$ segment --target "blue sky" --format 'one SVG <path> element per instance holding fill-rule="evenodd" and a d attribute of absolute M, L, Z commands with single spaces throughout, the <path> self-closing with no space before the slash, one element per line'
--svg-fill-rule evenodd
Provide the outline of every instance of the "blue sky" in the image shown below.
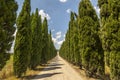
<path fill-rule="evenodd" d="M 68 27 L 69 20 L 70 16 L 68 15 L 70 15 L 70 11 L 74 11 L 74 12 L 78 13 L 78 5 L 80 1 L 81 0 L 31 0 L 31 12 L 35 12 L 35 9 L 38 8 L 39 10 L 39 14 L 42 15 L 43 19 L 45 17 L 47 17 L 48 20 L 49 30 L 53 31 L 52 32 L 52 38 L 57 49 L 59 49 L 61 45 L 64 40 L 66 31 L 67 31 Z M 23 3 L 24 0 L 16 0 L 19 6 L 18 10 L 17 12 L 19 16 L 19 13 L 21 10 Z M 97 0 L 91 0 L 91 1 L 93 5 L 96 10 L 97 13 L 99 13 L 99 8 L 97 6 Z"/>

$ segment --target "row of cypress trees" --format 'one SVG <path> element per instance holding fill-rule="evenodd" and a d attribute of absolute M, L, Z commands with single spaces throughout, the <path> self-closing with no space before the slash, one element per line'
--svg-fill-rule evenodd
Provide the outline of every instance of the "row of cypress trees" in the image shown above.
<path fill-rule="evenodd" d="M 24 0 L 24 4 L 23 5 L 22 10 L 19 15 L 16 21 L 16 16 L 17 16 L 16 12 L 18 8 L 18 6 L 15 0 L 0 0 L 0 37 L 0 71 L 5 65 L 7 60 L 9 60 L 10 56 L 9 52 L 13 41 L 14 40 L 14 36 L 13 35 L 15 31 L 15 23 L 17 27 L 17 31 L 15 39 L 14 55 L 13 66 L 14 73 L 16 77 L 20 77 L 25 73 L 28 68 L 34 70 L 38 65 L 42 65 L 47 63 L 47 61 L 54 57 L 56 54 L 56 50 L 52 41 L 52 37 L 51 30 L 49 34 L 48 31 L 48 23 L 46 17 L 42 22 L 41 17 L 38 13 L 38 9 L 36 9 L 36 12 L 31 15 L 31 9 L 30 0 Z"/>
<path fill-rule="evenodd" d="M 16 21 L 16 14 L 17 16 L 16 12 L 18 8 L 17 3 L 16 4 L 15 0 L 0 0 L 0 72 L 4 66 L 5 66 L 6 62 L 10 57 L 10 54 L 7 53 L 9 53 L 8 50 L 9 52 L 12 44 L 13 39 L 14 41 L 14 36 L 13 35 L 15 30 L 15 26 L 14 25 Z"/>
<path fill-rule="evenodd" d="M 51 30 L 49 34 L 48 32 L 48 23 L 46 17 L 42 22 L 41 17 L 38 13 L 38 9 L 36 9 L 36 12 L 31 15 L 30 13 L 31 11 L 30 0 L 25 0 L 23 5 L 22 10 L 19 15 L 17 19 L 17 32 L 15 41 L 14 56 L 13 67 L 15 76 L 17 77 L 21 77 L 26 72 L 27 68 L 34 70 L 38 65 L 42 65 L 47 63 L 47 61 L 54 57 L 56 54 L 56 50 L 52 41 L 52 39 Z"/>
<path fill-rule="evenodd" d="M 105 74 L 105 67 L 106 65 L 110 67 L 110 76 L 111 80 L 119 80 L 120 78 L 120 37 L 120 9 L 119 11 L 120 5 L 120 1 L 118 0 L 98 0 L 98 5 L 100 8 L 100 20 L 98 17 L 90 1 L 91 0 L 81 0 L 80 5 L 79 3 L 78 16 L 76 13 L 72 12 L 71 13 L 68 31 L 67 31 L 66 35 L 65 40 L 62 45 L 60 49 L 60 55 L 67 60 L 72 63 L 79 66 L 83 69 L 84 68 L 87 75 L 88 76 L 98 75 L 102 78 Z"/>
<path fill-rule="evenodd" d="M 64 55 L 63 57 L 67 59 L 74 64 L 76 64 L 80 66 L 80 68 L 85 68 L 86 74 L 89 76 L 91 76 L 95 74 L 104 75 L 104 55 L 101 42 L 98 33 L 98 31 L 100 27 L 99 22 L 99 20 L 95 11 L 92 5 L 89 0 L 82 0 L 79 5 L 79 12 L 77 16 L 75 13 L 71 12 L 71 17 L 70 19 L 68 32 L 67 32 L 65 41 L 62 46 L 60 50 L 60 54 L 62 55 L 63 53 Z M 67 46 L 67 49 L 64 48 Z"/>

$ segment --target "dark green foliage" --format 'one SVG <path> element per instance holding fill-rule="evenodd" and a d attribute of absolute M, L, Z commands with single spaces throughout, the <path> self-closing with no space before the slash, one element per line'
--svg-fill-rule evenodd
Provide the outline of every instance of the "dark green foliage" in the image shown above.
<path fill-rule="evenodd" d="M 110 15 L 111 11 L 110 9 L 110 5 L 108 5 L 108 0 L 98 0 L 98 4 L 100 8 L 100 12 L 101 22 L 101 26 L 103 27 L 100 27 L 100 36 L 102 40 L 102 45 L 104 50 L 105 58 L 105 63 L 108 67 L 109 65 L 109 59 L 110 53 L 109 55 L 110 50 L 109 52 L 109 46 L 106 45 L 106 39 L 107 41 L 106 34 L 106 29 L 105 24 L 107 20 Z"/>
<path fill-rule="evenodd" d="M 91 3 L 90 4 L 90 0 L 82 0 L 79 5 L 79 11 L 78 9 L 79 13 L 79 18 L 81 18 L 85 16 L 90 16 L 94 21 L 98 21 L 98 18 L 94 9 Z"/>
<path fill-rule="evenodd" d="M 54 56 L 55 58 L 55 56 L 57 52 L 54 45 L 52 40 L 52 36 L 51 31 L 49 35 L 48 33 L 48 26 L 47 19 L 45 18 L 42 24 L 42 47 L 41 60 L 41 64 L 46 64 L 48 60 L 52 59 Z"/>
<path fill-rule="evenodd" d="M 31 46 L 30 40 L 31 42 L 30 36 L 31 38 L 30 32 L 31 34 L 30 27 L 30 13 L 31 9 L 30 4 L 30 0 L 25 0 L 23 6 L 22 10 L 19 15 L 17 21 L 17 31 L 18 29 L 16 36 L 15 42 L 14 55 L 14 60 L 13 67 L 14 65 L 13 69 L 14 67 L 14 73 L 16 77 L 21 77 L 23 73 L 25 73 L 27 69 L 29 63 L 30 55 L 30 44 Z"/>
<path fill-rule="evenodd" d="M 18 7 L 16 2 L 14 1 L 16 0 L 6 0 L 8 1 L 4 0 L 0 0 L 0 12 L 1 10 L 0 15 L 0 70 L 3 68 L 6 63 L 7 59 L 8 60 L 10 56 L 8 53 L 8 51 L 10 51 L 11 46 L 14 39 L 14 36 L 13 36 L 15 29 L 14 25 L 15 25 L 16 16 L 16 12 Z"/>
<path fill-rule="evenodd" d="M 71 54 L 70 56 L 70 60 L 73 64 L 75 62 L 75 58 L 74 47 L 74 39 L 73 41 L 74 37 L 74 26 L 75 28 L 74 24 L 75 18 L 74 19 L 74 14 L 75 13 L 71 12 L 71 16 L 69 24 L 69 36 L 70 44 L 69 42 L 70 46 L 69 44 L 70 51 L 69 54 Z"/>
<path fill-rule="evenodd" d="M 89 0 L 82 0 L 79 5 L 80 5 L 79 8 L 79 19 L 80 17 L 79 24 L 79 30 L 80 28 L 79 32 L 80 30 L 79 34 L 80 38 L 79 37 L 80 41 L 79 40 L 80 44 L 79 42 L 80 46 L 80 52 L 82 59 L 82 64 L 83 66 L 86 70 L 88 76 L 92 76 L 93 74 L 104 75 L 104 53 L 102 48 L 102 44 L 98 35 L 98 31 L 100 26 L 99 25 L 99 21 L 96 13 L 95 10 L 94 10 L 92 5 Z"/>
<path fill-rule="evenodd" d="M 56 56 L 57 50 L 55 48 L 54 44 L 52 40 L 52 34 L 50 30 L 49 39 L 49 52 L 47 56 L 47 60 L 49 60 Z"/>
<path fill-rule="evenodd" d="M 79 21 L 80 27 L 80 44 L 79 42 L 80 46 L 80 52 L 82 59 L 82 64 L 83 66 L 87 71 L 88 76 L 92 76 L 92 75 L 97 73 L 101 75 L 104 75 L 104 56 L 102 48 L 102 45 L 99 37 L 97 33 L 97 29 L 95 28 L 99 27 L 94 24 L 96 24 L 95 21 L 92 20 L 92 18 L 86 16 L 86 17 L 81 18 L 80 23 Z"/>
<path fill-rule="evenodd" d="M 59 51 L 60 55 L 67 60 L 70 61 L 70 53 L 69 55 L 70 51 L 70 43 L 69 36 L 70 38 L 69 33 L 69 29 L 66 34 L 65 40 L 61 46 L 60 50 Z"/>
<path fill-rule="evenodd" d="M 48 36 L 48 26 L 47 19 L 45 18 L 42 25 L 42 48 L 41 61 L 42 65 L 43 64 L 47 63 L 47 57 L 49 45 L 48 44 L 49 39 Z"/>
<path fill-rule="evenodd" d="M 120 20 L 120 1 L 118 0 L 110 0 L 109 2 L 110 8 L 111 6 L 111 11 L 112 13 L 111 14 L 113 19 L 115 19 Z"/>
<path fill-rule="evenodd" d="M 31 32 L 32 30 L 31 35 L 32 33 L 31 38 L 32 36 L 31 43 L 32 41 L 31 50 L 31 54 L 30 63 L 30 67 L 31 69 L 35 69 L 40 63 L 41 53 L 41 48 L 42 50 L 41 45 L 41 41 L 42 37 L 41 32 L 42 25 L 41 24 L 41 17 L 39 17 L 38 13 L 38 9 L 36 9 L 36 12 L 33 17 L 31 23 L 31 30 L 32 28 Z"/>
<path fill-rule="evenodd" d="M 79 48 L 80 50 L 79 45 L 79 30 L 78 21 L 78 17 L 76 13 L 71 12 L 70 20 L 69 24 L 69 28 L 66 35 L 65 40 L 62 45 L 60 51 L 60 55 L 64 58 L 66 59 L 72 63 L 76 65 L 79 65 L 81 69 L 81 59 L 80 52 Z"/>
<path fill-rule="evenodd" d="M 38 35 L 37 33 L 38 37 L 37 40 L 38 38 L 38 45 L 37 43 L 38 47 L 38 64 L 41 64 L 41 60 L 42 48 L 42 23 L 41 16 L 38 16 L 39 27 L 38 28 Z"/>
<path fill-rule="evenodd" d="M 111 73 L 110 72 L 110 76 L 111 80 L 119 80 L 120 78 L 120 43 L 119 45 L 120 41 L 120 1 L 118 0 L 106 0 L 108 1 L 107 4 L 108 8 L 104 5 L 106 5 L 106 3 L 98 6 L 101 8 L 102 6 L 101 12 L 102 12 L 101 17 L 101 25 L 102 23 L 101 28 L 102 28 L 101 31 L 102 29 L 101 33 L 104 35 L 102 35 L 103 45 L 105 52 L 106 52 L 108 53 L 104 55 L 107 55 L 105 56 L 107 65 L 109 65 Z M 107 16 L 106 21 L 105 18 L 106 16 L 103 16 L 102 14 L 106 14 L 105 13 L 105 11 L 102 10 L 105 8 L 106 8 L 108 9 L 106 10 L 110 12 L 106 12 L 106 13 L 110 15 L 108 16 Z M 101 1 L 99 0 L 99 4 L 101 4 Z"/>
<path fill-rule="evenodd" d="M 107 40 L 106 41 L 106 45 L 110 47 L 109 48 L 110 52 L 109 50 L 110 57 L 109 55 L 110 63 L 110 68 L 111 74 L 110 72 L 111 76 L 110 74 L 111 80 L 119 80 L 120 78 L 119 74 L 120 76 L 120 43 L 119 45 L 120 39 L 120 22 L 116 20 L 112 19 L 110 19 L 110 22 L 106 22 L 106 25 L 105 25 L 107 29 L 106 30 L 106 36 Z"/>
<path fill-rule="evenodd" d="M 102 7 L 102 4 L 103 6 L 106 2 L 107 5 L 108 1 L 109 0 L 98 0 L 98 6 L 101 7 Z"/>
<path fill-rule="evenodd" d="M 79 37 L 79 31 L 78 18 L 74 23 L 74 36 L 73 34 L 74 47 L 75 59 L 75 63 L 80 66 L 81 70 L 82 68 L 82 64 L 80 50 Z"/>

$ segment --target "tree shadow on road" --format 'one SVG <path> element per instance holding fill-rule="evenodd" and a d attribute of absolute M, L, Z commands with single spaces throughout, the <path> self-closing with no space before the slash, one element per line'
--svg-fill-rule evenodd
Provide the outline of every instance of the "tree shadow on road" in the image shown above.
<path fill-rule="evenodd" d="M 56 73 L 49 73 L 38 75 L 37 74 L 33 75 L 24 76 L 23 79 L 27 80 L 34 79 L 38 79 L 54 76 L 52 75 L 63 74 L 60 72 Z M 39 68 L 33 69 L 36 71 L 48 71 L 57 69 L 61 69 L 61 67 L 53 66 L 45 68 Z"/>
<path fill-rule="evenodd" d="M 52 65 L 48 65 L 51 66 L 61 66 L 65 64 L 50 64 Z"/>
<path fill-rule="evenodd" d="M 61 67 L 58 67 L 55 66 L 51 67 L 43 68 L 39 68 L 33 69 L 36 71 L 48 71 L 57 69 L 61 69 Z"/>
<path fill-rule="evenodd" d="M 34 79 L 40 79 L 49 77 L 59 74 L 63 74 L 60 72 L 56 73 L 49 73 L 37 75 L 27 76 L 24 77 L 25 80 Z"/>
<path fill-rule="evenodd" d="M 47 68 L 46 68 L 42 71 L 48 71 L 57 69 L 61 69 L 61 67 L 49 67 Z"/>

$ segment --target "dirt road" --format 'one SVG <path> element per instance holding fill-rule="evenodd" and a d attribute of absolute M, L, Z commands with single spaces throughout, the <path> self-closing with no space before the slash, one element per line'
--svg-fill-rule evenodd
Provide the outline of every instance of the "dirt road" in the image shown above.
<path fill-rule="evenodd" d="M 49 65 L 33 79 L 31 80 L 82 80 L 79 74 L 77 73 L 79 72 L 77 72 L 65 61 L 58 55 L 55 59 L 53 59 Z"/>

